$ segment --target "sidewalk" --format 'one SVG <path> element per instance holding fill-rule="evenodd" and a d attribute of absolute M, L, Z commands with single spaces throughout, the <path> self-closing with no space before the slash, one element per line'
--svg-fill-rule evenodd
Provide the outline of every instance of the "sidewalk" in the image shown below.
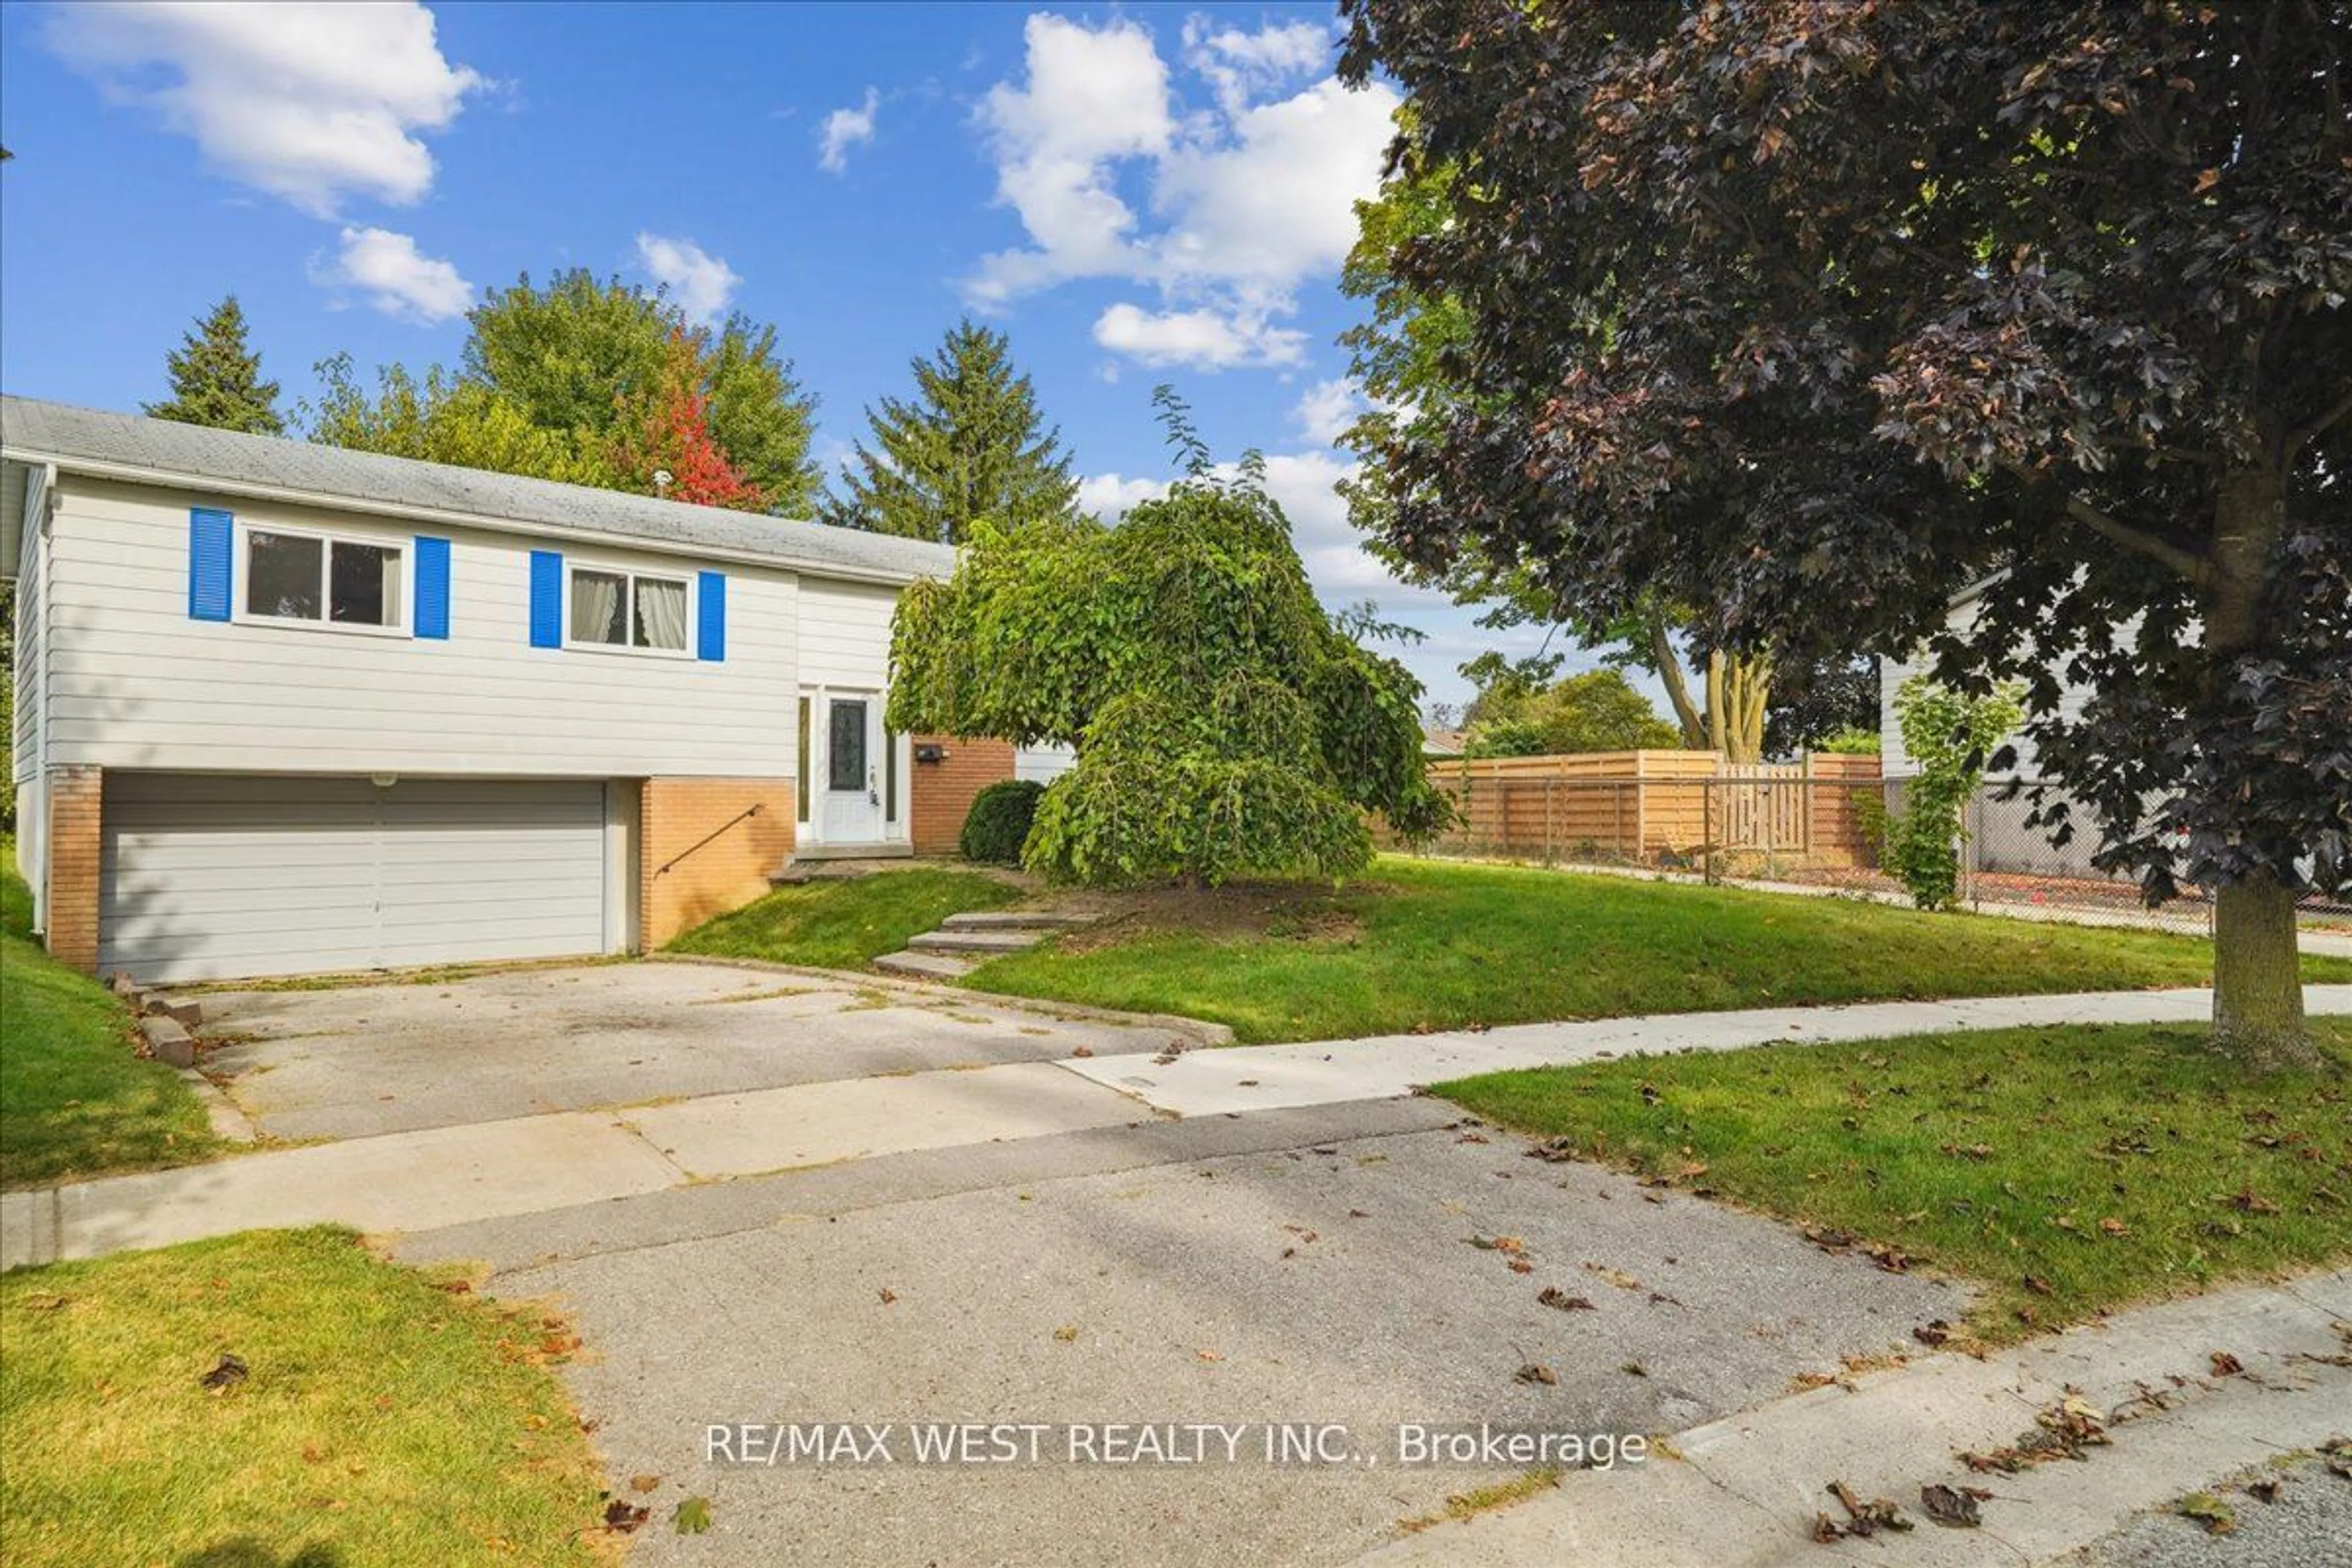
<path fill-rule="evenodd" d="M 1065 1061 L 1059 1065 L 1169 1113 L 1190 1117 L 1370 1100 L 1411 1093 L 1416 1087 L 1487 1072 L 1582 1062 L 1643 1052 L 1735 1049 L 1770 1044 L 1853 1040 L 1958 1030 L 2078 1024 L 2200 1022 L 2210 1017 L 2212 993 L 2202 989 L 2122 992 L 1747 1010 L 1501 1026 L 1490 1029 L 1187 1052 L 1171 1061 L 1139 1054 Z M 2312 1014 L 2352 1014 L 2352 984 L 2305 986 L 2305 1007 Z"/>
<path fill-rule="evenodd" d="M 264 1226 L 336 1222 L 374 1231 L 410 1231 L 554 1210 L 705 1183 L 898 1152 L 971 1146 L 1134 1123 L 1159 1116 L 1202 1117 L 1392 1099 L 1430 1082 L 1495 1070 L 1570 1064 L 1638 1051 L 1714 1049 L 2042 1024 L 2191 1021 L 2210 1016 L 2210 991 L 2165 991 L 1789 1008 L 1523 1026 L 1476 1031 L 1186 1052 L 1167 1064 L 1150 1055 L 1097 1057 L 812 1083 L 606 1111 L 558 1112 L 269 1151 L 191 1166 L 0 1194 L 0 1268 L 86 1257 Z M 2305 987 L 2312 1013 L 2352 1013 L 2352 984 Z"/>
<path fill-rule="evenodd" d="M 1608 1472 L 1579 1471 L 1529 1502 L 1419 1534 L 1358 1559 L 1358 1568 L 1511 1568 L 1532 1563 L 1607 1563 L 1612 1568 L 1778 1568 L 1781 1565 L 1893 1561 L 1910 1568 L 2048 1563 L 2226 1475 L 2342 1436 L 2352 1417 L 2352 1380 L 2342 1328 L 2352 1321 L 2352 1273 L 2338 1272 L 2276 1286 L 2237 1289 L 2134 1310 L 1978 1361 L 1951 1354 L 1790 1397 L 1673 1436 L 1670 1455 Z M 2104 1422 L 2110 1443 L 2012 1474 L 1971 1472 L 1956 1456 L 2008 1447 L 2072 1392 Z M 1811 1536 L 1817 1516 L 1845 1517 L 1827 1488 L 1841 1480 L 1861 1500 L 1890 1499 L 1916 1527 L 1906 1534 L 1818 1544 Z M 1990 1490 L 1978 1529 L 1940 1528 L 1927 1521 L 1919 1494 L 1927 1484 Z M 2233 1355 L 2244 1371 L 2216 1376 L 2215 1353 Z"/>

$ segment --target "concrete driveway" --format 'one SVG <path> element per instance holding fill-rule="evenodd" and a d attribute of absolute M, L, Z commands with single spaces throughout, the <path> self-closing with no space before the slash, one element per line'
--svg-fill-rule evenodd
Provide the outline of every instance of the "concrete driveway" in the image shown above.
<path fill-rule="evenodd" d="M 445 981 L 215 994 L 205 997 L 205 1034 L 230 1042 L 208 1054 L 204 1065 L 263 1133 L 289 1140 L 358 1138 L 569 1110 L 640 1107 L 668 1100 L 968 1067 L 1160 1049 L 1172 1037 L 1163 1030 L 1055 1018 L 1038 1013 L 856 984 L 722 965 L 641 963 L 509 971 Z"/>
<path fill-rule="evenodd" d="M 1401 1422 L 1617 1434 L 1670 1432 L 1785 1394 L 1799 1373 L 1839 1370 L 1842 1356 L 1914 1349 L 1913 1325 L 1966 1310 L 1960 1289 L 1822 1252 L 1783 1226 L 1586 1167 L 1527 1159 L 1520 1140 L 1464 1124 L 1441 1101 L 1407 1100 L 1129 1125 L 870 1160 L 408 1237 L 405 1256 L 488 1259 L 498 1294 L 555 1300 L 574 1312 L 592 1354 L 566 1371 L 616 1484 L 654 1511 L 630 1561 L 663 1564 L 1342 1564 L 1457 1494 L 1520 1474 L 1517 1464 L 1402 1465 L 1394 1444 Z M 1059 1432 L 1038 1463 L 917 1465 L 908 1422 L 1244 1424 L 1233 1463 L 1070 1464 Z M 898 1423 L 891 1463 L 709 1463 L 707 1427 L 735 1423 Z M 1345 1426 L 1345 1460 L 1267 1464 L 1264 1423 Z M 667 1530 L 669 1510 L 693 1494 L 711 1500 L 715 1528 L 694 1538 Z M 1545 1305 L 1547 1287 L 1590 1305 Z"/>

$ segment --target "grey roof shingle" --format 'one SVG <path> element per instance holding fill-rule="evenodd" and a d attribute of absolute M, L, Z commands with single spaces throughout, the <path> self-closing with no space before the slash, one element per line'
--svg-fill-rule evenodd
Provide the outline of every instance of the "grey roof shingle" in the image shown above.
<path fill-rule="evenodd" d="M 161 478 L 284 489 L 385 506 L 425 508 L 480 520 L 485 527 L 519 523 L 668 549 L 765 559 L 795 569 L 900 581 L 948 574 L 954 567 L 953 548 L 934 542 L 327 447 L 305 441 L 253 436 L 13 396 L 0 396 L 0 448 L 11 463 L 54 461 L 70 470 L 76 459 L 148 470 Z"/>

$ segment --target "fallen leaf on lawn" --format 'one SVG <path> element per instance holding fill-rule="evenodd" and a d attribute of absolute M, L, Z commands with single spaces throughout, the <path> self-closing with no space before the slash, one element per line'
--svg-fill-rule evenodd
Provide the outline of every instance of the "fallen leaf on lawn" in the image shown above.
<path fill-rule="evenodd" d="M 246 1381 L 249 1375 L 249 1369 L 243 1359 L 232 1352 L 224 1352 L 214 1368 L 200 1377 L 200 1384 L 210 1391 L 222 1392 Z"/>
<path fill-rule="evenodd" d="M 672 1516 L 674 1528 L 677 1534 L 700 1534 L 711 1529 L 710 1505 L 709 1500 L 698 1495 L 684 1500 L 677 1505 Z"/>
<path fill-rule="evenodd" d="M 1631 1376 L 1644 1378 L 1649 1376 L 1648 1369 L 1639 1361 L 1631 1361 L 1622 1364 L 1621 1371 Z"/>
<path fill-rule="evenodd" d="M 632 1490 L 640 1493 L 648 1493 L 656 1489 L 660 1484 L 660 1476 L 653 1474 L 640 1474 L 632 1477 L 629 1483 Z"/>
<path fill-rule="evenodd" d="M 2274 1479 L 2263 1479 L 2248 1483 L 2243 1489 L 2257 1500 L 2266 1504 L 2275 1503 L 2280 1489 L 2280 1483 Z"/>
<path fill-rule="evenodd" d="M 2227 1200 L 2230 1205 L 2246 1213 L 2256 1214 L 2273 1214 L 2278 1212 L 2278 1205 L 2262 1197 L 2249 1187 L 2241 1190 Z"/>
<path fill-rule="evenodd" d="M 1347 1217 L 1353 1219 L 1359 1219 L 1370 1217 L 1368 1211 L 1351 1208 L 1348 1212 Z"/>
<path fill-rule="evenodd" d="M 645 1507 L 633 1505 L 624 1500 L 615 1498 L 609 1502 L 604 1513 L 604 1521 L 606 1530 L 620 1533 L 630 1533 L 641 1527 L 649 1516 L 649 1510 Z"/>
<path fill-rule="evenodd" d="M 2211 1352 L 2209 1358 L 2212 1376 L 2221 1377 L 2240 1374 L 2245 1371 L 2241 1361 L 2231 1353 L 2222 1351 Z"/>
<path fill-rule="evenodd" d="M 2102 1232 L 2111 1237 L 2125 1237 L 2131 1234 L 2129 1227 L 2125 1222 L 2116 1217 L 2109 1216 L 2102 1219 L 2099 1223 L 2099 1227 Z"/>
<path fill-rule="evenodd" d="M 1582 1264 L 1585 1269 L 1621 1289 L 1638 1291 L 1643 1288 L 1640 1280 L 1616 1268 L 1589 1261 Z"/>
<path fill-rule="evenodd" d="M 1072 1055 L 1074 1058 L 1091 1058 L 1095 1054 L 1090 1047 L 1084 1044 L 1080 1044 L 1074 1048 Z"/>
<path fill-rule="evenodd" d="M 1538 1304 L 1565 1311 L 1597 1310 L 1590 1300 L 1584 1297 L 1569 1295 L 1556 1286 L 1547 1286 L 1538 1294 Z"/>
<path fill-rule="evenodd" d="M 2047 1279 L 2035 1275 L 2028 1274 L 2023 1277 L 2021 1282 L 2024 1289 L 2034 1294 L 2046 1297 L 2053 1295 L 2053 1287 Z"/>
<path fill-rule="evenodd" d="M 1222 1353 L 1214 1350 L 1202 1348 L 1196 1351 L 1197 1359 L 1204 1363 L 1221 1363 L 1224 1358 Z"/>
<path fill-rule="evenodd" d="M 1937 1483 L 1921 1487 L 1921 1503 L 1930 1519 L 1938 1523 L 1957 1528 L 1973 1528 L 1981 1524 L 1978 1501 L 1991 1495 L 1981 1489 L 1948 1487 Z"/>
<path fill-rule="evenodd" d="M 1075 1324 L 1067 1324 L 1055 1330 L 1053 1337 L 1057 1342 L 1066 1343 L 1075 1342 L 1078 1335 L 1078 1327 Z"/>
<path fill-rule="evenodd" d="M 1532 1145 L 1524 1152 L 1526 1156 L 1550 1163 L 1563 1163 L 1575 1160 L 1576 1154 L 1572 1141 L 1565 1137 L 1555 1137 Z"/>
<path fill-rule="evenodd" d="M 1913 1337 L 1919 1342 L 1929 1347 L 1939 1347 L 1947 1342 L 1950 1336 L 1950 1327 L 1948 1321 L 1939 1319 L 1924 1325 L 1915 1327 L 1912 1331 Z"/>
<path fill-rule="evenodd" d="M 1513 1273 L 1527 1274 L 1532 1272 L 1534 1266 L 1529 1260 L 1522 1257 L 1515 1257 L 1510 1258 L 1507 1266 Z"/>
<path fill-rule="evenodd" d="M 1557 1373 L 1548 1365 L 1530 1362 L 1522 1364 L 1515 1374 L 1516 1380 L 1525 1384 L 1547 1385 L 1557 1385 L 1559 1379 Z"/>
<path fill-rule="evenodd" d="M 887 1286 L 879 1289 L 878 1294 L 881 1304 L 887 1305 L 895 1303 L 898 1299 L 897 1293 Z"/>

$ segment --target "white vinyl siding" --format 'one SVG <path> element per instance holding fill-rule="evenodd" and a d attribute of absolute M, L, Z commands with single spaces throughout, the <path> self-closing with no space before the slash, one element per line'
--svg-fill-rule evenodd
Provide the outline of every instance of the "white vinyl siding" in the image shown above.
<path fill-rule="evenodd" d="M 16 868 L 32 889 L 33 931 L 47 929 L 47 784 L 43 731 L 46 714 L 47 655 L 46 634 L 48 544 L 42 521 L 46 508 L 44 471 L 34 468 L 25 475 L 13 622 L 13 668 L 10 775 L 16 793 Z"/>
<path fill-rule="evenodd" d="M 359 516 L 254 502 L 224 502 L 242 525 L 282 525 L 409 546 L 418 531 L 451 540 L 449 638 L 324 636 L 309 627 L 194 621 L 187 613 L 189 505 L 209 503 L 185 492 L 73 478 L 64 479 L 49 552 L 49 764 L 95 763 L 110 769 L 590 776 L 791 777 L 794 767 L 793 703 L 797 689 L 796 579 L 791 572 L 729 565 L 725 660 L 626 657 L 530 647 L 529 552 L 547 543 L 481 531 L 405 529 Z M 566 546 L 566 563 L 691 578 L 692 563 L 624 550 Z M 887 657 L 885 640 L 862 652 L 870 664 Z"/>
<path fill-rule="evenodd" d="M 1018 748 L 1014 753 L 1014 777 L 1020 780 L 1049 784 L 1074 767 L 1076 762 L 1076 751 L 1065 744 Z"/>
<path fill-rule="evenodd" d="M 799 598 L 799 683 L 804 686 L 881 691 L 887 683 L 890 632 L 898 593 L 892 589 L 803 577 Z"/>
<path fill-rule="evenodd" d="M 583 782 L 404 779 L 385 788 L 362 778 L 119 773 L 106 778 L 101 868 L 100 968 L 161 983 L 600 952 L 613 945 L 608 918 L 605 786 Z"/>

